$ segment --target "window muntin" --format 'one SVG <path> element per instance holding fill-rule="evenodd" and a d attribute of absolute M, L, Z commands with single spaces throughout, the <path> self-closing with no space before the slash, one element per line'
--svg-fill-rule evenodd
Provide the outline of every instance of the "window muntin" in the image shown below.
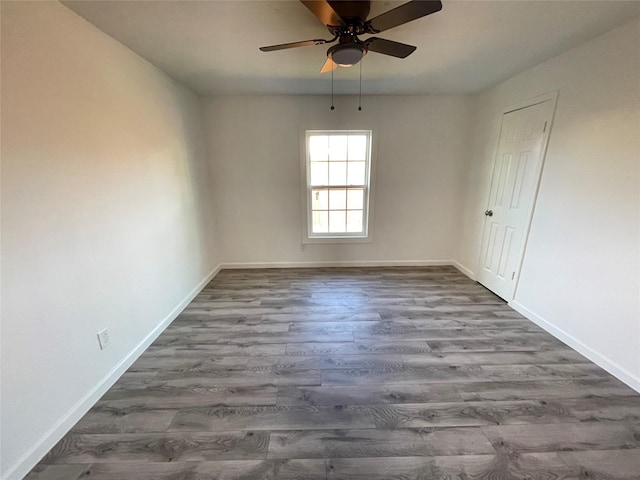
<path fill-rule="evenodd" d="M 371 147 L 371 131 L 307 131 L 306 136 L 307 195 L 308 211 L 308 238 L 367 237 Z"/>

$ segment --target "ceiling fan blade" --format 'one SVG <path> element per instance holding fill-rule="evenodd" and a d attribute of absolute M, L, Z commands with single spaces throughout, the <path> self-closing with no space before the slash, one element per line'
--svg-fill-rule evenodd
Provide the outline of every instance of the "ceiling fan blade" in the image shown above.
<path fill-rule="evenodd" d="M 318 45 L 322 44 L 329 43 L 334 40 L 329 41 L 322 39 L 314 39 L 312 40 L 302 41 L 283 44 L 260 47 L 260 51 L 267 52 L 276 51 L 286 49 L 308 46 Z"/>
<path fill-rule="evenodd" d="M 336 69 L 338 65 L 328 56 L 320 71 L 322 73 L 324 73 L 332 71 Z"/>
<path fill-rule="evenodd" d="M 375 52 L 400 58 L 405 58 L 415 51 L 417 47 L 406 44 L 375 37 L 371 37 L 364 42 L 368 50 Z"/>
<path fill-rule="evenodd" d="M 378 16 L 366 22 L 365 28 L 368 33 L 378 33 L 409 22 L 430 14 L 440 11 L 442 8 L 442 3 L 438 0 L 413 0 Z"/>
<path fill-rule="evenodd" d="M 338 15 L 328 1 L 322 0 L 299 0 L 326 26 L 339 26 L 346 25 L 342 18 Z"/>

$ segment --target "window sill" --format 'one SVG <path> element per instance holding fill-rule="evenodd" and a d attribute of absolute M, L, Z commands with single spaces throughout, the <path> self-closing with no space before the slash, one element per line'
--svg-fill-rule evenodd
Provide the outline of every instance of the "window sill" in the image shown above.
<path fill-rule="evenodd" d="M 357 244 L 372 243 L 373 239 L 371 235 L 367 236 L 332 236 L 310 237 L 305 237 L 303 240 L 303 244 L 336 244 L 355 243 Z"/>

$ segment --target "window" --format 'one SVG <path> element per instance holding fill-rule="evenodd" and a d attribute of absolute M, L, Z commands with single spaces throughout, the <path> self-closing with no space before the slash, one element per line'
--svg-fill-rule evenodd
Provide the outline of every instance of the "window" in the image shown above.
<path fill-rule="evenodd" d="M 371 131 L 365 130 L 356 131 L 306 131 L 306 167 L 307 239 L 366 239 L 369 235 L 368 228 L 371 158 Z"/>

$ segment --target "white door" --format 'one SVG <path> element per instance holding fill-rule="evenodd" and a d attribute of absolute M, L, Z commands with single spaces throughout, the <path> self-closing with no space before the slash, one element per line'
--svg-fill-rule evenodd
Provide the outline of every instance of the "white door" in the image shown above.
<path fill-rule="evenodd" d="M 509 302 L 513 297 L 521 263 L 541 172 L 544 152 L 554 101 L 549 100 L 509 112 L 503 114 L 499 140 L 495 159 L 489 200 L 485 215 L 478 281 L 502 298 Z"/>

